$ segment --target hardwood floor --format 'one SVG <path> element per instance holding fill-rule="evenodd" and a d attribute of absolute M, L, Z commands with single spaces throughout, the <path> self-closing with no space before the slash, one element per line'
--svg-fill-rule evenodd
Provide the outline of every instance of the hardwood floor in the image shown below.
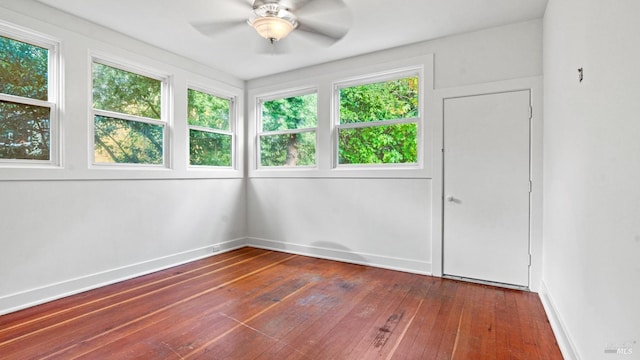
<path fill-rule="evenodd" d="M 0 359 L 369 359 L 562 359 L 541 304 L 536 294 L 349 264 L 251 248 L 238 250 L 73 296 L 0 317 Z"/>

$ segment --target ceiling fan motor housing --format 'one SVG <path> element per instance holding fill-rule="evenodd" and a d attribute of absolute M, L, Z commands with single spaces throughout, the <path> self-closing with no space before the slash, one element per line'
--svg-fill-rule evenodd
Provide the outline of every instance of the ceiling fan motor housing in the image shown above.
<path fill-rule="evenodd" d="M 280 40 L 285 37 L 294 29 L 298 26 L 297 18 L 284 4 L 273 0 L 255 0 L 253 13 L 248 22 L 258 33 L 258 34 L 272 42 Z"/>

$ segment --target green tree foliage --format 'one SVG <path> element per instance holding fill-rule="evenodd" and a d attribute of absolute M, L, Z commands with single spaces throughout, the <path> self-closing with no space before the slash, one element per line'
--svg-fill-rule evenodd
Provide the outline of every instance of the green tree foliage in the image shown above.
<path fill-rule="evenodd" d="M 159 125 L 150 124 L 142 122 L 125 120 L 100 116 L 95 116 L 95 130 L 94 138 L 95 144 L 95 162 L 114 163 L 145 164 L 153 164 L 158 165 L 163 163 L 163 127 Z"/>
<path fill-rule="evenodd" d="M 43 48 L 4 37 L 0 37 L 0 93 L 47 101 L 48 96 L 48 50 Z"/>
<path fill-rule="evenodd" d="M 190 164 L 198 166 L 223 166 L 228 167 L 232 166 L 232 135 L 194 130 L 190 130 Z"/>
<path fill-rule="evenodd" d="M 260 139 L 261 153 L 260 158 L 262 166 L 311 166 L 315 165 L 316 149 L 316 135 L 315 131 L 311 131 L 301 133 L 277 135 L 263 135 Z"/>
<path fill-rule="evenodd" d="M 366 164 L 389 163 L 413 163 L 417 162 L 417 127 L 415 123 L 409 123 L 407 124 L 400 124 L 352 129 L 342 129 L 339 133 L 339 164 Z"/>
<path fill-rule="evenodd" d="M 272 135 L 264 134 L 260 139 L 260 146 L 261 150 L 260 159 L 262 166 L 308 166 L 315 165 L 316 145 L 316 131 L 303 131 L 286 134 L 276 134 Z M 276 131 L 310 129 L 317 128 L 317 93 L 268 101 L 262 103 L 262 129 L 264 133 Z"/>
<path fill-rule="evenodd" d="M 360 127 L 339 130 L 339 164 L 413 163 L 417 162 L 417 122 L 387 124 L 388 120 L 413 119 L 419 117 L 419 91 L 418 76 L 396 80 L 348 87 L 340 90 L 340 124 L 367 124 Z M 271 135 L 267 132 L 313 128 L 317 127 L 317 98 L 315 94 L 267 101 L 262 104 L 262 126 L 263 134 L 260 138 L 260 161 L 263 166 L 315 165 L 316 140 L 315 131 Z"/>
<path fill-rule="evenodd" d="M 105 163 L 158 164 L 162 164 L 163 160 L 164 126 L 143 122 L 100 116 L 95 116 L 94 127 L 95 161 Z M 93 63 L 93 108 L 152 119 L 161 119 L 161 81 L 98 63 Z"/>
<path fill-rule="evenodd" d="M 0 159 L 48 160 L 50 156 L 50 108 L 23 104 L 6 101 L 0 101 Z M 48 101 L 48 50 L 43 48 L 0 36 L 0 93 L 27 98 Z"/>
<path fill-rule="evenodd" d="M 93 62 L 93 107 L 97 109 L 110 111 L 154 119 L 161 119 L 161 81 L 99 63 Z"/>
<path fill-rule="evenodd" d="M 230 130 L 229 120 L 230 116 L 230 100 L 222 98 L 198 91 L 190 89 L 188 91 L 188 124 L 208 128 L 222 130 Z"/>
<path fill-rule="evenodd" d="M 190 164 L 202 166 L 232 166 L 232 135 L 215 132 L 218 130 L 222 130 L 226 131 L 230 130 L 230 100 L 222 98 L 191 89 L 188 89 L 188 124 L 196 127 L 197 125 L 198 129 L 190 129 Z M 210 129 L 210 131 L 205 131 L 205 129 Z"/>
<path fill-rule="evenodd" d="M 341 124 L 369 122 L 380 122 L 371 126 L 352 129 L 341 129 L 339 133 L 339 147 L 338 152 L 340 164 L 408 163 L 417 163 L 417 127 L 415 123 L 384 125 L 385 120 L 407 119 L 419 117 L 419 96 L 418 77 L 409 77 L 396 80 L 356 86 L 340 89 L 340 120 Z"/>

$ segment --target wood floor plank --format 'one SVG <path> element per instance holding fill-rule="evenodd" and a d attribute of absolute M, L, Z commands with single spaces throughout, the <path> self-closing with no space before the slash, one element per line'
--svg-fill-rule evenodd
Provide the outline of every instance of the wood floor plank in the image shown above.
<path fill-rule="evenodd" d="M 316 302 L 322 304 L 321 309 L 324 310 L 311 313 L 308 319 L 283 337 L 278 344 L 260 355 L 257 359 L 304 359 L 311 358 L 311 355 L 318 346 L 326 347 L 325 343 L 321 341 L 335 326 L 343 321 L 347 315 L 354 308 L 367 296 L 375 292 L 376 288 L 368 285 L 364 282 L 363 273 L 367 271 L 365 267 L 357 265 L 350 265 L 338 275 L 326 280 L 326 284 L 323 288 L 315 289 L 301 303 Z"/>
<path fill-rule="evenodd" d="M 548 336 L 548 334 L 552 333 L 552 329 L 541 302 L 539 298 L 532 296 L 529 299 L 531 309 L 537 314 L 536 325 L 537 334 L 536 338 L 538 342 L 537 345 L 539 348 L 542 359 L 549 360 L 560 358 L 562 357 L 557 341 L 554 336 Z"/>
<path fill-rule="evenodd" d="M 456 290 L 450 306 L 447 310 L 446 320 L 435 330 L 442 333 L 440 342 L 437 349 L 437 354 L 432 358 L 437 359 L 454 359 L 456 355 L 457 345 L 462 335 L 461 328 L 464 317 L 469 315 L 464 313 L 464 306 L 471 292 L 471 288 L 472 284 L 464 284 L 460 283 L 456 285 Z"/>
<path fill-rule="evenodd" d="M 515 295 L 513 291 L 505 291 L 505 295 L 506 305 L 504 314 L 504 325 L 507 330 L 508 346 L 510 357 L 512 359 L 526 359 L 527 354 L 525 347 L 523 333 L 523 326 L 518 315 L 518 308 Z"/>
<path fill-rule="evenodd" d="M 502 292 L 502 289 L 488 286 L 483 287 L 483 299 L 482 306 L 478 315 L 482 320 L 478 327 L 476 327 L 476 331 L 481 331 L 480 346 L 478 350 L 482 360 L 483 359 L 494 360 L 498 358 L 498 354 L 497 350 L 498 346 L 497 341 L 496 328 L 496 304 Z"/>
<path fill-rule="evenodd" d="M 374 323 L 375 324 L 351 352 L 353 354 L 362 354 L 363 358 L 387 358 L 395 346 L 395 342 L 403 341 L 400 337 L 406 334 L 405 329 L 414 318 L 424 297 L 424 293 L 419 291 L 422 279 L 413 275 L 406 274 L 406 278 L 401 280 L 402 285 L 397 288 L 392 301 L 387 301 L 385 309 L 380 309 L 379 314 Z"/>
<path fill-rule="evenodd" d="M 0 358 L 5 359 L 260 359 L 544 359 L 554 360 L 562 357 L 537 294 L 312 258 L 252 248 L 243 248 L 66 298 L 0 317 Z"/>
<path fill-rule="evenodd" d="M 459 313 L 451 315 L 447 323 L 450 336 L 443 339 L 439 353 L 439 357 L 450 358 L 447 354 L 451 352 L 450 359 L 465 359 L 469 358 L 470 345 L 469 336 L 470 332 L 469 329 L 473 314 L 471 310 L 472 303 L 468 300 L 473 299 L 475 302 L 473 287 L 460 287 L 456 297 L 459 308 Z"/>
<path fill-rule="evenodd" d="M 333 283 L 334 289 L 331 297 L 324 298 L 336 304 L 324 315 L 308 322 L 304 328 L 299 329 L 289 337 L 284 339 L 289 345 L 273 356 L 260 356 L 264 359 L 277 358 L 285 359 L 294 358 L 329 358 L 328 351 L 334 346 L 330 345 L 336 338 L 342 340 L 343 336 L 340 332 L 334 330 L 353 321 L 348 316 L 353 313 L 366 301 L 363 299 L 373 297 L 385 288 L 378 282 L 380 277 L 372 275 L 380 270 L 351 265 L 353 270 L 358 270 L 351 276 L 344 276 L 334 279 Z M 367 283 L 368 278 L 377 280 Z M 318 292 L 314 296 L 324 296 Z"/>
<path fill-rule="evenodd" d="M 269 314 L 274 307 L 283 307 L 287 299 L 305 290 L 312 283 L 305 283 L 298 287 L 279 301 L 274 301 L 261 311 L 248 318 L 242 320 L 230 317 L 235 323 L 228 331 L 206 342 L 203 346 L 188 353 L 184 358 L 191 359 L 208 358 L 207 354 L 214 354 L 218 355 L 222 358 L 247 358 L 252 359 L 256 357 L 266 350 L 266 345 L 275 345 L 279 340 L 252 326 L 253 321 L 258 317 Z M 243 346 L 237 346 L 240 342 Z"/>
<path fill-rule="evenodd" d="M 131 310 L 131 304 L 127 304 L 127 309 L 113 309 L 124 313 L 123 320 L 116 320 L 112 317 L 105 315 L 105 320 L 108 327 L 103 329 L 95 328 L 85 333 L 91 336 L 76 344 L 72 344 L 56 351 L 52 352 L 49 356 L 69 358 L 82 355 L 101 347 L 112 338 L 126 338 L 148 324 L 154 325 L 159 324 L 164 320 L 170 319 L 168 310 L 177 308 L 182 305 L 192 303 L 206 295 L 213 293 L 228 284 L 240 281 L 277 264 L 293 257 L 291 255 L 281 254 L 272 254 L 268 257 L 255 257 L 249 262 L 243 263 L 243 267 L 228 268 L 214 274 L 209 278 L 203 279 L 194 286 L 173 287 L 165 293 L 160 296 L 142 299 L 134 305 L 145 307 L 145 301 L 150 304 L 145 310 Z M 226 298 L 229 302 L 234 299 Z"/>
<path fill-rule="evenodd" d="M 391 359 L 421 359 L 424 353 L 438 347 L 441 340 L 432 335 L 432 330 L 436 323 L 438 315 L 442 306 L 442 300 L 448 298 L 443 286 L 448 282 L 438 281 L 430 278 L 429 283 L 422 298 L 423 302 L 416 312 L 415 318 L 401 342 L 400 342 Z"/>
<path fill-rule="evenodd" d="M 353 266 L 345 268 L 340 264 L 341 271 L 332 270 L 331 272 L 322 274 L 321 278 L 304 292 L 290 299 L 286 305 L 271 313 L 269 317 L 264 317 L 252 324 L 267 334 L 279 340 L 279 344 L 271 348 L 259 357 L 264 358 L 284 358 L 284 353 L 293 354 L 297 357 L 300 355 L 309 356 L 300 345 L 308 341 L 313 342 L 315 337 L 321 333 L 322 324 L 333 323 L 330 319 L 337 319 L 341 315 L 340 309 L 348 302 L 359 298 L 353 286 L 354 275 L 361 272 L 362 266 Z M 273 354 L 280 351 L 284 351 L 277 356 Z"/>
<path fill-rule="evenodd" d="M 536 353 L 540 359 L 554 359 L 561 355 L 557 343 L 553 337 L 544 336 L 544 334 L 551 331 L 551 327 L 546 317 L 539 298 L 533 294 L 529 293 L 520 293 L 517 298 L 518 310 L 519 316 L 524 327 L 523 332 L 523 340 L 526 346 L 527 354 Z"/>
<path fill-rule="evenodd" d="M 319 359 L 342 358 L 352 353 L 353 348 L 376 326 L 381 313 L 386 310 L 387 304 L 394 301 L 399 291 L 400 284 L 398 283 L 405 274 L 401 273 L 391 273 L 381 272 L 376 283 L 376 290 L 369 294 L 364 298 L 338 323 L 333 326 L 325 336 L 317 340 L 317 343 L 323 344 L 323 346 L 317 346 L 305 352 L 313 358 Z M 388 316 L 386 313 L 382 316 Z"/>
<path fill-rule="evenodd" d="M 267 257 L 255 257 L 252 261 L 241 266 L 229 266 L 213 270 L 199 277 L 180 281 L 170 286 L 165 287 L 160 293 L 149 293 L 118 303 L 106 304 L 101 308 L 73 318 L 61 319 L 56 325 L 36 329 L 26 336 L 21 336 L 10 341 L 0 342 L 0 350 L 7 348 L 14 353 L 19 354 L 27 350 L 24 346 L 24 342 L 29 342 L 36 335 L 42 347 L 47 349 L 50 355 L 56 355 L 76 346 L 80 343 L 85 344 L 98 338 L 104 334 L 112 332 L 131 323 L 147 317 L 165 307 L 173 306 L 191 297 L 211 291 L 211 287 L 238 277 L 244 276 L 248 268 L 256 267 L 271 266 L 275 260 L 286 257 L 286 255 L 274 253 L 275 258 L 271 259 Z M 70 337 L 63 335 L 68 332 L 72 332 L 76 335 Z M 182 286 L 191 282 L 191 286 Z"/>
<path fill-rule="evenodd" d="M 534 321 L 530 312 L 524 309 L 528 309 L 526 295 L 527 294 L 511 292 L 510 294 L 514 299 L 517 311 L 516 315 L 519 319 L 523 354 L 537 358 L 542 358 L 539 350 L 535 345 L 535 341 Z"/>
<path fill-rule="evenodd" d="M 85 316 L 94 312 L 104 310 L 110 307 L 114 307 L 121 303 L 126 303 L 138 297 L 150 296 L 157 292 L 194 280 L 201 276 L 208 276 L 214 271 L 219 271 L 229 266 L 228 261 L 234 261 L 233 267 L 258 256 L 265 256 L 265 252 L 252 254 L 244 252 L 232 257 L 221 258 L 186 271 L 182 271 L 180 267 L 174 268 L 170 274 L 165 271 L 161 272 L 163 276 L 154 273 L 144 277 L 140 277 L 127 281 L 126 285 L 120 283 L 98 289 L 38 306 L 33 308 L 33 314 L 29 311 L 18 312 L 15 314 L 31 314 L 27 316 L 14 316 L 10 314 L 0 318 L 0 346 L 4 345 L 3 338 L 10 338 L 14 340 L 26 333 L 31 333 L 29 329 L 23 330 L 29 325 L 37 326 L 42 331 L 47 328 L 59 326 L 60 322 L 56 317 L 64 315 L 66 319 Z M 112 291 L 105 293 L 107 288 Z"/>
<path fill-rule="evenodd" d="M 0 317 L 0 336 L 4 336 L 4 332 L 31 324 L 81 308 L 93 305 L 98 302 L 106 301 L 121 295 L 125 297 L 130 296 L 127 292 L 133 292 L 140 289 L 148 291 L 145 287 L 151 286 L 157 283 L 165 283 L 171 281 L 173 276 L 189 276 L 189 273 L 214 266 L 223 264 L 230 261 L 235 261 L 260 254 L 265 252 L 252 248 L 243 248 L 232 252 L 225 253 L 215 256 L 215 261 L 210 258 L 174 267 L 106 286 L 29 308 L 29 311 L 18 311 Z M 43 326 L 40 322 L 37 326 Z"/>
<path fill-rule="evenodd" d="M 486 315 L 483 308 L 486 291 L 482 285 L 472 284 L 467 288 L 468 294 L 464 296 L 465 300 L 460 320 L 453 353 L 451 358 L 458 359 L 470 359 L 474 358 L 481 359 L 485 354 L 480 353 L 481 347 L 481 340 L 491 339 L 492 333 L 487 334 L 488 329 Z"/>
<path fill-rule="evenodd" d="M 299 278 L 304 281 L 299 288 L 286 295 L 273 295 L 266 297 L 274 303 L 261 313 L 248 317 L 246 313 L 238 313 L 234 315 L 234 319 L 240 324 L 235 327 L 246 333 L 247 329 L 253 331 L 250 340 L 245 340 L 245 346 L 239 348 L 235 345 L 237 341 L 236 336 L 227 336 L 207 347 L 208 351 L 218 354 L 224 354 L 228 358 L 254 358 L 279 344 L 284 345 L 284 338 L 302 324 L 321 313 L 332 304 L 327 304 L 324 297 L 318 297 L 317 294 L 326 294 L 330 289 L 330 279 L 338 272 L 344 274 L 343 264 L 323 261 L 325 266 L 313 270 L 312 263 L 321 264 L 316 260 L 306 258 L 309 266 L 300 266 L 306 270 L 299 274 Z M 196 357 L 205 356 L 203 352 Z M 270 342 L 262 338 L 269 338 Z"/>
<path fill-rule="evenodd" d="M 506 292 L 511 290 L 502 290 L 495 298 L 495 313 L 494 317 L 495 323 L 496 353 L 497 359 L 511 359 L 512 349 L 510 345 L 510 337 L 512 333 L 512 324 L 509 320 L 509 314 L 507 310 L 507 297 Z"/>
<path fill-rule="evenodd" d="M 131 328 L 119 335 L 115 334 L 111 338 L 120 336 L 115 344 L 109 346 L 121 347 L 132 341 L 141 343 L 143 339 L 158 337 L 164 340 L 161 344 L 154 343 L 139 345 L 139 353 L 148 358 L 154 358 L 158 356 L 154 351 L 168 348 L 173 349 L 182 356 L 186 356 L 189 351 L 201 346 L 224 331 L 227 327 L 233 327 L 236 318 L 249 317 L 280 300 L 307 283 L 314 274 L 301 274 L 299 268 L 307 263 L 302 256 L 286 262 L 255 275 L 248 279 L 237 284 L 232 288 L 222 289 L 197 299 L 189 303 L 203 302 L 192 307 L 200 314 L 191 314 L 177 311 L 189 304 L 183 304 L 164 316 L 160 321 L 165 323 L 169 322 L 170 327 L 158 333 L 156 332 L 162 324 L 145 327 L 144 323 L 139 324 L 140 330 L 133 333 Z M 93 358 L 100 358 L 105 355 L 100 349 L 89 353 Z M 175 338 L 174 333 L 190 335 Z M 195 325 L 192 319 L 196 315 L 199 320 Z M 215 296 L 222 291 L 223 297 Z M 109 339 L 100 339 L 102 344 Z M 220 300 L 228 300 L 221 304 Z M 145 345 L 147 350 L 142 350 Z M 209 329 L 214 331 L 205 331 Z"/>

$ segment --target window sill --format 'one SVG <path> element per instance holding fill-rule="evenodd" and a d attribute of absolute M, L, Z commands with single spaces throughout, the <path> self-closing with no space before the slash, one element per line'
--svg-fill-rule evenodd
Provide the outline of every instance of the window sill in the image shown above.
<path fill-rule="evenodd" d="M 290 168 L 268 169 L 259 169 L 249 170 L 248 178 L 395 178 L 432 179 L 431 172 L 427 169 L 416 166 L 410 167 L 396 167 L 392 168 L 384 167 L 354 167 L 344 168 L 326 169 L 308 168 L 304 169 Z"/>
<path fill-rule="evenodd" d="M 2 168 L 0 172 L 0 181 L 54 181 L 77 180 L 155 180 L 200 179 L 244 179 L 244 171 L 231 169 L 175 169 L 159 168 L 155 169 L 151 168 L 102 168 L 78 169 L 58 167 L 22 167 L 20 168 Z"/>

